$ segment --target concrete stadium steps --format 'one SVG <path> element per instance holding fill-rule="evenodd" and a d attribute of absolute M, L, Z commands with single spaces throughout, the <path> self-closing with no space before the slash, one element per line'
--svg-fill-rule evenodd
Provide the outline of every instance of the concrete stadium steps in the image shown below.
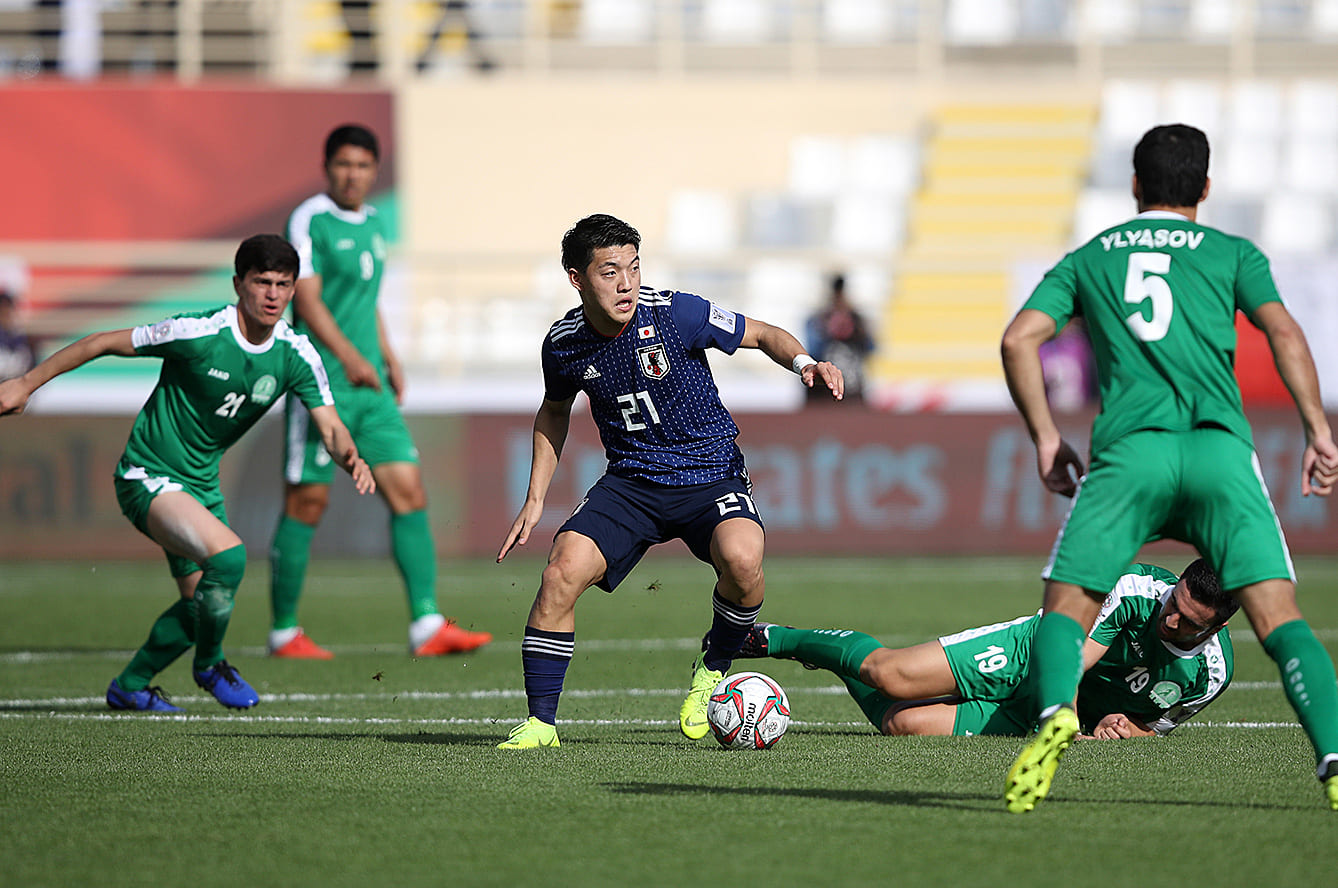
<path fill-rule="evenodd" d="M 873 379 L 883 384 L 977 382 L 1001 379 L 998 342 L 1011 310 L 1011 268 L 1020 257 L 1061 253 L 1068 241 L 1077 199 L 1089 163 L 1097 110 L 1089 104 L 947 104 L 929 113 L 930 134 L 924 145 L 921 190 L 911 202 L 899 270 L 881 320 L 880 340 L 884 345 L 871 368 Z"/>

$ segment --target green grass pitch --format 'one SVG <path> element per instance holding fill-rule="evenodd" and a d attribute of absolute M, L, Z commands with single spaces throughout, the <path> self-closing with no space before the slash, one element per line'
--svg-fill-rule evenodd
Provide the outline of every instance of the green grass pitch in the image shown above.
<path fill-rule="evenodd" d="M 505 753 L 493 747 L 525 713 L 517 646 L 542 563 L 534 559 L 443 563 L 441 595 L 445 611 L 496 635 L 493 645 L 467 656 L 416 660 L 406 654 L 404 598 L 388 562 L 314 562 L 302 611 L 305 628 L 338 655 L 331 663 L 274 661 L 262 656 L 268 612 L 266 564 L 253 560 L 228 635 L 229 658 L 262 694 L 262 705 L 244 714 L 225 710 L 193 686 L 187 656 L 159 678 L 186 717 L 111 713 L 102 700 L 106 687 L 175 593 L 162 563 L 0 564 L 0 884 L 20 886 L 157 885 L 223 886 L 652 885 L 1071 885 L 1087 883 L 1306 886 L 1329 884 L 1338 818 L 1323 805 L 1308 744 L 1280 690 L 1278 675 L 1241 619 L 1234 620 L 1238 675 L 1223 698 L 1168 739 L 1078 743 L 1062 764 L 1050 798 L 1030 815 L 1007 815 L 1001 801 L 1003 776 L 1021 742 L 1010 738 L 880 738 L 832 676 L 780 661 L 741 661 L 778 679 L 790 696 L 795 721 L 776 749 L 736 753 L 679 736 L 675 720 L 697 641 L 709 622 L 710 570 L 683 553 L 670 551 L 643 563 L 613 596 L 592 589 L 578 607 L 577 647 L 559 714 L 562 749 Z M 1037 559 L 770 559 L 764 619 L 801 625 L 853 627 L 897 646 L 1035 610 L 1041 598 Z M 1301 605 L 1332 654 L 1338 641 L 1338 558 L 1300 561 Z M 1190 559 L 1179 554 L 1159 559 L 1177 571 Z"/>

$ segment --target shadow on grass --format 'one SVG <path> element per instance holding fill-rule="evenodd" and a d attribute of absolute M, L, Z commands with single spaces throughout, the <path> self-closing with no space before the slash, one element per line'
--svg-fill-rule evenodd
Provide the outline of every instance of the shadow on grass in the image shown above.
<path fill-rule="evenodd" d="M 707 795 L 735 795 L 751 797 L 789 797 L 898 806 L 949 808 L 955 810 L 973 810 L 982 804 L 992 810 L 982 812 L 1004 815 L 1022 822 L 1030 818 L 1010 814 L 1003 809 L 1001 796 L 995 794 L 905 790 L 876 790 L 817 788 L 735 787 L 703 785 L 636 782 L 615 782 L 599 784 L 616 794 L 659 796 L 702 794 Z M 1286 811 L 1308 810 L 1311 806 L 1251 802 L 1233 803 L 1221 800 L 1201 801 L 1159 798 L 1077 799 L 1052 797 L 1043 803 L 1046 808 L 1058 806 L 1099 806 L 1103 808 L 1114 805 L 1161 806 L 1192 808 L 1233 808 L 1247 810 Z"/>
<path fill-rule="evenodd" d="M 237 738 L 265 740 L 310 740 L 340 742 L 375 740 L 390 743 L 436 745 L 495 746 L 499 741 L 495 738 L 473 734 L 446 732 L 424 732 L 387 734 L 376 732 L 350 732 L 346 731 L 316 732 L 307 731 L 299 733 L 285 732 L 213 732 L 199 735 L 225 739 Z"/>
<path fill-rule="evenodd" d="M 999 797 L 977 793 L 954 793 L 899 790 L 876 790 L 812 788 L 724 787 L 717 785 L 705 785 L 634 782 L 617 782 L 600 784 L 614 793 L 637 795 L 681 795 L 696 794 L 719 795 L 736 795 L 752 797 L 792 797 L 844 802 L 875 803 L 883 805 L 962 808 L 964 803 L 978 803 L 1001 804 Z"/>

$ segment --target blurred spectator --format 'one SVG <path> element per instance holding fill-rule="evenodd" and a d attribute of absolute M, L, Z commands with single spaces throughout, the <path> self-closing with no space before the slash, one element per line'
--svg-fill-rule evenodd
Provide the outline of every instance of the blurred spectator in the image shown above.
<path fill-rule="evenodd" d="M 850 304 L 846 295 L 844 275 L 836 274 L 831 278 L 828 302 L 808 319 L 805 328 L 805 344 L 811 356 L 818 360 L 831 362 L 842 370 L 845 380 L 845 401 L 863 402 L 865 394 L 865 362 L 876 346 L 862 315 Z M 806 390 L 807 403 L 826 403 L 832 400 L 825 388 L 817 386 Z"/>
<path fill-rule="evenodd" d="M 1098 391 L 1095 361 L 1085 324 L 1081 318 L 1073 318 L 1056 337 L 1039 347 L 1047 396 L 1052 409 L 1059 411 L 1079 410 L 1096 403 Z"/>
<path fill-rule="evenodd" d="M 7 290 L 0 289 L 0 380 L 12 378 L 22 375 L 36 364 L 35 351 L 30 337 L 22 332 L 18 323 L 17 308 L 14 298 Z"/>

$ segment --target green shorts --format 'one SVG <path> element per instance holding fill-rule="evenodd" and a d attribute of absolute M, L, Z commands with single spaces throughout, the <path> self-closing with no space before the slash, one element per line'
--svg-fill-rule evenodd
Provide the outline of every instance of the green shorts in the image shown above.
<path fill-rule="evenodd" d="M 151 504 L 158 495 L 169 492 L 187 492 L 224 524 L 228 524 L 223 497 L 218 487 L 204 490 L 187 485 L 168 476 L 151 472 L 142 467 L 132 465 L 123 457 L 117 466 L 114 476 L 115 493 L 122 512 L 140 532 L 152 539 L 147 528 L 147 518 Z M 183 577 L 201 570 L 200 566 L 192 560 L 164 551 L 172 577 Z"/>
<path fill-rule="evenodd" d="M 367 388 L 341 389 L 335 392 L 336 407 L 341 419 L 349 430 L 360 455 L 371 467 L 398 462 L 419 463 L 419 455 L 391 390 L 384 385 L 380 392 Z M 330 484 L 335 466 L 307 409 L 297 398 L 288 397 L 285 406 L 284 476 L 288 484 Z"/>
<path fill-rule="evenodd" d="M 1033 615 L 968 630 L 939 638 L 963 700 L 957 706 L 953 733 L 958 736 L 981 735 L 1025 735 L 1033 729 L 1034 716 L 1028 672 L 1033 638 L 1040 619 Z"/>
<path fill-rule="evenodd" d="M 1057 539 L 1043 577 L 1104 593 L 1111 590 L 1144 543 L 1167 537 L 1189 543 L 1217 570 L 1224 588 L 1230 590 L 1267 579 L 1295 579 L 1290 556 L 1252 445 L 1224 429 L 1209 427 L 1184 432 L 1140 431 L 1119 438 L 1094 456 Z"/>

